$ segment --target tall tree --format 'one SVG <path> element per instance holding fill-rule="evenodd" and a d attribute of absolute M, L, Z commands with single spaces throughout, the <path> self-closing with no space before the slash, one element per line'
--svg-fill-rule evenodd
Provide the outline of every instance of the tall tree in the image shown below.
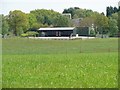
<path fill-rule="evenodd" d="M 109 26 L 108 22 L 109 20 L 106 16 L 99 14 L 96 13 L 95 17 L 94 15 L 95 19 L 95 25 L 97 28 L 97 32 L 101 33 L 99 34 L 104 34 L 108 32 L 108 28 Z"/>
<path fill-rule="evenodd" d="M 94 25 L 95 19 L 92 17 L 87 17 L 83 19 L 80 23 L 80 27 L 91 27 L 92 25 L 93 23 Z"/>
<path fill-rule="evenodd" d="M 57 27 L 62 27 L 69 26 L 70 25 L 70 21 L 69 18 L 66 17 L 61 15 L 59 15 L 55 17 L 54 20 L 54 26 Z"/>
<path fill-rule="evenodd" d="M 36 19 L 35 15 L 30 13 L 31 14 L 28 14 L 29 23 L 30 29 L 34 27 L 33 26 L 36 22 L 37 24 L 37 19 Z"/>
<path fill-rule="evenodd" d="M 2 34 L 2 14 L 0 14 L 0 34 Z"/>
<path fill-rule="evenodd" d="M 29 25 L 29 21 L 27 15 L 23 12 L 19 10 L 13 10 L 15 11 L 10 11 L 9 16 L 9 21 L 8 19 L 10 26 L 11 31 L 12 30 L 14 35 L 17 36 L 18 36 L 22 33 L 28 30 Z"/>
<path fill-rule="evenodd" d="M 70 13 L 73 19 L 75 9 L 71 7 L 67 9 L 63 9 L 65 10 L 61 13 Z M 77 9 L 76 8 L 76 10 L 77 10 Z"/>
<path fill-rule="evenodd" d="M 2 19 L 2 32 L 3 38 L 7 33 L 8 35 L 9 26 L 7 21 L 5 17 L 6 16 L 1 15 Z"/>
<path fill-rule="evenodd" d="M 91 14 L 94 12 L 92 10 L 82 9 L 78 7 L 71 7 L 67 9 L 64 9 L 63 13 L 71 13 L 71 15 L 73 19 L 76 18 L 83 18 L 91 16 Z"/>
<path fill-rule="evenodd" d="M 118 12 L 118 8 L 116 7 L 108 6 L 106 9 L 106 16 L 109 17 L 110 16 L 114 13 Z"/>
<path fill-rule="evenodd" d="M 119 33 L 118 32 L 117 20 L 110 18 L 109 21 L 109 32 L 110 36 L 114 36 Z"/>
<path fill-rule="evenodd" d="M 41 9 L 37 9 L 37 10 L 30 11 L 31 14 L 34 14 L 35 18 L 36 16 L 37 22 L 37 23 L 41 24 L 45 24 L 52 25 L 54 20 L 54 17 L 58 15 L 59 15 L 61 14 L 52 10 Z"/>
<path fill-rule="evenodd" d="M 119 30 L 119 34 L 120 34 L 120 8 L 119 8 L 119 12 L 118 12 L 118 30 Z M 120 35 L 119 36 L 120 36 Z"/>

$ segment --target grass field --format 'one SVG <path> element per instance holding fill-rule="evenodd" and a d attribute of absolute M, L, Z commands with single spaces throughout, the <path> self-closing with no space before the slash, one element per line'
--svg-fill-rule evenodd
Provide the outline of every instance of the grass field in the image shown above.
<path fill-rule="evenodd" d="M 22 88 L 20 87 L 49 88 L 64 88 L 69 88 L 67 87 L 74 88 L 106 88 L 104 87 L 110 88 L 114 87 L 112 88 L 118 87 L 117 79 L 118 75 L 117 76 L 118 66 L 118 53 L 117 55 L 118 47 L 118 40 L 114 38 L 110 39 L 103 39 L 81 40 L 44 40 L 22 39 L 3 39 L 3 48 L 2 46 L 3 56 L 2 66 L 3 74 L 2 72 L 3 77 L 2 86 L 3 88 L 7 88 L 11 87 L 13 88 L 17 87 Z"/>

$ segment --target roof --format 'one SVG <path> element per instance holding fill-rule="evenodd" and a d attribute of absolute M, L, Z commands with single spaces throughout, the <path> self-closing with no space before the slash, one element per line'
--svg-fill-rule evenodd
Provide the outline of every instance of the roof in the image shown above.
<path fill-rule="evenodd" d="M 72 30 L 76 28 L 74 27 L 57 27 L 55 28 L 41 28 L 37 30 Z"/>

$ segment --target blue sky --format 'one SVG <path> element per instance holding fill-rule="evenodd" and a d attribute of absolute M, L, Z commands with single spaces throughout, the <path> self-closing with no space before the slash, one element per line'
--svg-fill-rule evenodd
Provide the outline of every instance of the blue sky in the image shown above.
<path fill-rule="evenodd" d="M 106 7 L 111 5 L 112 6 L 118 6 L 118 4 L 119 0 L 0 0 L 0 8 L 3 8 L 1 9 L 0 10 L 0 14 L 4 14 L 6 15 L 10 12 L 8 11 L 18 10 L 22 10 L 24 12 L 29 13 L 29 11 L 37 9 L 53 9 L 55 11 L 62 13 L 62 12 L 65 8 L 74 7 L 79 7 L 84 9 L 84 8 L 88 9 L 92 9 L 93 11 L 97 11 L 101 13 L 102 12 L 106 13 Z"/>

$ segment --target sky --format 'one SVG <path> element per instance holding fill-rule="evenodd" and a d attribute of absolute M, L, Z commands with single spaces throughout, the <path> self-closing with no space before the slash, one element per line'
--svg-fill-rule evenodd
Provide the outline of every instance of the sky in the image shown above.
<path fill-rule="evenodd" d="M 112 7 L 116 6 L 117 8 L 118 4 L 118 3 L 120 0 L 0 0 L 0 14 L 4 14 L 5 15 L 9 14 L 9 11 L 18 10 L 20 10 L 24 12 L 28 13 L 32 10 L 39 9 L 53 9 L 55 11 L 62 13 L 63 10 L 68 8 L 71 7 L 79 7 L 85 9 L 90 9 L 94 11 L 96 11 L 100 13 L 102 12 L 106 13 L 106 7 L 109 6 L 114 6 Z"/>

